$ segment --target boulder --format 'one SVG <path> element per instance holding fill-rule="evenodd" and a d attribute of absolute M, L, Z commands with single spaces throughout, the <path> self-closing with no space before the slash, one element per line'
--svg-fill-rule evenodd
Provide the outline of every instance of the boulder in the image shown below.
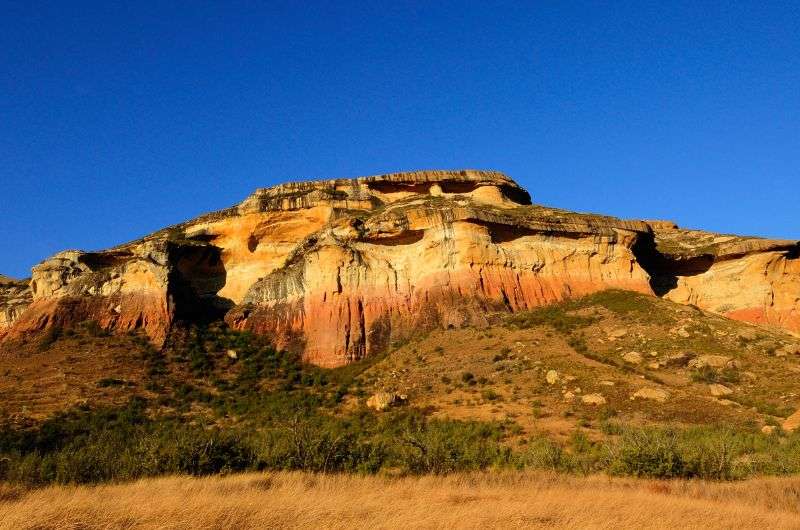
<path fill-rule="evenodd" d="M 643 355 L 641 353 L 634 351 L 624 353 L 622 357 L 625 362 L 633 364 L 637 364 L 641 363 L 643 359 Z"/>
<path fill-rule="evenodd" d="M 377 411 L 384 411 L 393 406 L 397 406 L 407 401 L 407 396 L 393 392 L 379 392 L 374 394 L 366 401 L 366 406 Z"/>
<path fill-rule="evenodd" d="M 597 406 L 606 404 L 606 398 L 602 395 L 598 393 L 593 393 L 589 394 L 581 396 L 581 401 L 585 404 Z"/>
<path fill-rule="evenodd" d="M 727 396 L 733 394 L 733 390 L 726 386 L 721 384 L 709 384 L 709 390 L 712 396 L 716 397 L 720 397 Z"/>
<path fill-rule="evenodd" d="M 788 431 L 792 431 L 797 430 L 800 426 L 800 409 L 788 417 L 786 419 L 782 424 L 783 430 Z"/>
<path fill-rule="evenodd" d="M 632 400 L 638 399 L 642 399 L 656 401 L 661 403 L 666 402 L 669 397 L 669 393 L 665 390 L 659 388 L 649 387 L 645 387 L 635 392 L 631 397 Z"/>
<path fill-rule="evenodd" d="M 717 368 L 723 368 L 729 365 L 732 361 L 730 357 L 719 355 L 700 355 L 688 362 L 688 367 L 698 369 L 706 367 Z"/>
<path fill-rule="evenodd" d="M 783 357 L 795 355 L 800 355 L 800 345 L 796 344 L 789 344 L 783 346 L 777 350 L 776 349 L 775 355 L 779 357 Z"/>
<path fill-rule="evenodd" d="M 612 330 L 608 333 L 607 337 L 609 341 L 614 341 L 623 337 L 627 335 L 628 331 L 626 328 L 619 328 Z"/>
<path fill-rule="evenodd" d="M 680 366 L 684 366 L 696 355 L 690 352 L 681 352 L 679 353 L 670 354 L 665 356 L 660 359 L 660 363 L 665 366 L 675 367 Z"/>

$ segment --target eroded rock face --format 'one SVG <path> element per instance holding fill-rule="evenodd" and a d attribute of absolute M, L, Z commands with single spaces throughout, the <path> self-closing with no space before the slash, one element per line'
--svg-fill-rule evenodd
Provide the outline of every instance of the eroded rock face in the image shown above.
<path fill-rule="evenodd" d="M 139 240 L 102 252 L 65 251 L 34 267 L 30 284 L 0 285 L 0 339 L 92 319 L 113 332 L 143 328 L 155 343 L 161 343 L 175 322 L 224 318 L 231 326 L 270 336 L 278 347 L 302 351 L 307 361 L 334 367 L 382 351 L 392 342 L 433 328 L 488 324 L 491 312 L 523 310 L 612 287 L 660 295 L 737 318 L 799 330 L 800 262 L 796 243 L 726 236 L 683 230 L 668 222 L 622 220 L 531 205 L 529 194 L 502 173 L 478 171 L 424 171 L 368 177 L 293 183 L 258 190 L 240 204 L 157 232 Z"/>
<path fill-rule="evenodd" d="M 655 226 L 654 239 L 660 262 L 650 271 L 660 279 L 660 286 L 656 286 L 656 293 L 674 302 L 689 304 L 736 319 L 759 324 L 785 328 L 796 333 L 800 332 L 800 244 L 796 241 L 772 240 L 715 234 L 707 232 Z"/>
<path fill-rule="evenodd" d="M 603 289 L 620 288 L 650 293 L 649 276 L 638 264 L 631 250 L 639 232 L 649 229 L 646 224 L 593 216 L 585 216 L 517 203 L 497 185 L 498 194 L 489 202 L 469 196 L 468 191 L 449 197 L 417 191 L 380 206 L 333 219 L 326 226 L 304 240 L 287 258 L 285 264 L 251 286 L 239 305 L 225 317 L 231 326 L 273 336 L 280 347 L 302 347 L 308 361 L 331 367 L 384 350 L 391 341 L 436 327 L 485 326 L 488 312 L 523 310 Z"/>
<path fill-rule="evenodd" d="M 28 285 L 28 281 L 20 280 L 16 280 L 0 275 L 0 335 L 10 327 L 30 304 L 32 299 L 31 293 Z"/>

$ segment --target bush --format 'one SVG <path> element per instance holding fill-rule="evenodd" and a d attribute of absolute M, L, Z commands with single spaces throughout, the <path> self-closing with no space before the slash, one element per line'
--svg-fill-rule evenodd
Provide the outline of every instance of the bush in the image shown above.
<path fill-rule="evenodd" d="M 696 382 L 715 383 L 736 383 L 740 381 L 740 376 L 737 369 L 727 367 L 719 370 L 709 366 L 703 366 L 691 372 L 691 379 Z"/>
<path fill-rule="evenodd" d="M 611 448 L 611 458 L 609 469 L 612 473 L 639 477 L 662 478 L 674 478 L 684 476 L 685 470 L 685 464 L 679 450 L 677 433 L 671 430 L 657 429 L 637 429 L 624 432 L 621 442 Z"/>
<path fill-rule="evenodd" d="M 481 392 L 481 396 L 484 400 L 488 401 L 492 401 L 501 400 L 501 396 L 498 393 L 491 389 L 486 389 L 482 391 Z"/>
<path fill-rule="evenodd" d="M 683 433 L 681 444 L 681 451 L 684 464 L 684 476 L 715 480 L 730 480 L 743 477 L 747 471 L 736 463 L 736 458 L 742 451 L 742 436 L 728 430 L 691 429 Z"/>
<path fill-rule="evenodd" d="M 399 456 L 403 467 L 407 472 L 415 474 L 443 474 L 461 471 L 483 470 L 493 464 L 506 463 L 510 461 L 510 451 L 499 444 L 499 431 L 491 426 L 485 424 L 438 420 L 429 422 L 424 422 L 405 432 L 403 438 L 405 445 Z"/>
<path fill-rule="evenodd" d="M 537 437 L 528 441 L 525 450 L 517 456 L 517 466 L 523 468 L 530 468 L 543 470 L 564 471 L 571 471 L 571 461 L 560 446 L 552 440 L 542 437 Z"/>
<path fill-rule="evenodd" d="M 595 322 L 596 318 L 582 316 L 572 315 L 567 312 L 571 307 L 571 303 L 565 303 L 557 305 L 544 307 L 533 311 L 517 313 L 507 318 L 508 324 L 514 327 L 522 329 L 526 329 L 537 326 L 542 326 L 547 325 L 562 333 L 568 333 L 574 330 L 589 326 Z"/>

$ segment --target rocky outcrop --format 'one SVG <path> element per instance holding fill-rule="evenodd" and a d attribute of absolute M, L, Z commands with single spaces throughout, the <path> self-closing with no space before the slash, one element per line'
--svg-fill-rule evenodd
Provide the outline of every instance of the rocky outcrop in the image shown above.
<path fill-rule="evenodd" d="M 9 328 L 13 322 L 17 320 L 24 310 L 30 305 L 32 297 L 27 281 L 23 280 L 15 280 L 0 274 L 0 335 Z"/>
<path fill-rule="evenodd" d="M 654 227 L 654 240 L 657 257 L 652 263 L 647 263 L 654 277 L 656 293 L 678 303 L 689 304 L 736 319 L 759 324 L 785 328 L 796 333 L 800 331 L 800 245 L 797 241 L 773 240 L 725 235 L 693 230 L 681 230 L 674 227 Z"/>
<path fill-rule="evenodd" d="M 376 209 L 335 219 L 306 239 L 287 258 L 285 264 L 253 284 L 237 307 L 225 319 L 234 327 L 272 336 L 281 347 L 302 347 L 308 361 L 333 367 L 384 350 L 390 342 L 436 327 L 456 327 L 487 324 L 487 314 L 496 311 L 520 311 L 610 287 L 649 292 L 649 275 L 638 265 L 632 250 L 638 231 L 648 230 L 645 224 L 564 212 L 517 203 L 503 193 L 489 203 L 458 194 L 452 197 L 415 193 Z"/>
<path fill-rule="evenodd" d="M 799 330 L 800 271 L 796 243 L 727 236 L 678 229 L 673 223 L 658 221 L 628 221 L 531 205 L 529 194 L 501 172 L 469 171 L 429 171 L 284 184 L 258 190 L 238 205 L 153 233 L 139 240 L 101 252 L 65 251 L 34 267 L 29 289 L 18 283 L 0 289 L 0 337 L 15 337 L 56 326 L 67 326 L 89 319 L 112 331 L 144 330 L 156 344 L 162 342 L 175 322 L 225 319 L 231 326 L 270 336 L 277 346 L 302 352 L 308 362 L 334 367 L 385 350 L 390 343 L 436 327 L 485 326 L 493 312 L 523 310 L 604 289 L 617 288 L 664 296 L 737 318 Z"/>

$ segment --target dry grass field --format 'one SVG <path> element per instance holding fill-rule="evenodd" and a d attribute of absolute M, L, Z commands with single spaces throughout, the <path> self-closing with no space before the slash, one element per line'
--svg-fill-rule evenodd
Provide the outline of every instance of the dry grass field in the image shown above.
<path fill-rule="evenodd" d="M 173 477 L 144 480 L 126 484 L 93 486 L 60 486 L 28 491 L 0 486 L 0 529 L 42 529 L 149 528 L 172 529 L 209 528 L 533 528 L 800 528 L 800 478 L 758 479 L 734 483 L 714 483 L 698 481 L 656 481 L 610 478 L 602 476 L 580 477 L 541 473 L 508 472 L 413 478 L 363 477 L 352 475 L 316 475 L 297 473 L 248 474 L 203 478 Z"/>

